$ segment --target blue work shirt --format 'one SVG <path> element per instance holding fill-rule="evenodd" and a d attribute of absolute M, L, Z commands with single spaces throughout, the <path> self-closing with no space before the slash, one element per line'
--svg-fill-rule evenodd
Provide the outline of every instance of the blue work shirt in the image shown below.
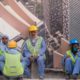
<path fill-rule="evenodd" d="M 67 56 L 67 53 L 65 53 L 63 58 L 62 59 L 62 65 L 64 66 L 65 65 L 65 61 Z M 78 58 L 80 55 L 80 51 L 77 52 Z M 76 56 L 72 53 L 71 53 L 74 58 L 75 60 L 76 58 Z"/>
<path fill-rule="evenodd" d="M 4 52 L 8 51 L 8 49 L 7 45 L 3 44 L 5 43 L 0 42 L 0 49 Z"/>
<path fill-rule="evenodd" d="M 28 58 L 32 55 L 29 50 L 27 46 L 27 44 L 25 40 L 23 47 L 23 55 Z M 43 56 L 45 54 L 46 48 L 46 44 L 43 38 L 41 45 L 41 48 L 40 48 L 38 56 Z M 32 45 L 32 46 L 36 46 L 35 45 L 37 41 L 38 40 L 30 38 Z"/>

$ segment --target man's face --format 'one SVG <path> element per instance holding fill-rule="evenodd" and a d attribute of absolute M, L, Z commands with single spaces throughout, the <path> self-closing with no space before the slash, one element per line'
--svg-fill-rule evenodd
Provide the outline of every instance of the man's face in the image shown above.
<path fill-rule="evenodd" d="M 71 46 L 72 52 L 76 53 L 77 52 L 79 48 L 79 44 L 72 44 Z"/>
<path fill-rule="evenodd" d="M 35 37 L 37 35 L 37 31 L 31 31 L 30 34 L 30 36 Z"/>
<path fill-rule="evenodd" d="M 8 42 L 8 37 L 4 36 L 3 38 L 2 36 L 2 43 L 7 44 Z"/>

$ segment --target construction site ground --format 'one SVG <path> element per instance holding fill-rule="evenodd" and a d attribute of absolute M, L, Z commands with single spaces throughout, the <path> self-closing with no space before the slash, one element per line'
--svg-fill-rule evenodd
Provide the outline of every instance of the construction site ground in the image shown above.
<path fill-rule="evenodd" d="M 61 79 L 65 80 L 65 78 L 64 74 L 60 72 L 49 71 L 45 73 L 45 77 L 44 80 L 63 80 Z M 26 80 L 39 80 L 39 79 L 38 75 L 34 74 L 34 75 L 31 79 L 25 78 L 23 79 Z M 4 77 L 2 76 L 0 76 L 0 80 L 4 80 Z M 14 79 L 13 78 L 13 80 L 14 80 Z"/>
<path fill-rule="evenodd" d="M 47 71 L 45 72 L 45 76 L 44 80 L 67 80 L 65 78 L 65 74 L 63 72 L 59 72 L 58 70 L 58 72 L 54 71 Z M 37 74 L 34 73 L 36 72 L 32 73 L 33 75 L 32 74 L 31 79 L 27 78 L 26 79 L 25 75 L 23 80 L 42 80 L 40 79 L 39 78 Z M 7 80 L 2 76 L 0 76 L 0 80 Z M 79 75 L 78 80 L 80 80 L 80 76 Z M 10 79 L 13 80 L 15 79 Z M 72 80 L 74 79 L 69 79 Z"/>
<path fill-rule="evenodd" d="M 54 80 L 52 79 L 56 80 L 60 80 L 65 79 L 64 74 L 63 73 L 53 72 L 46 72 L 44 80 Z M 39 77 L 35 75 L 32 79 L 34 79 L 35 80 L 35 79 L 39 80 Z M 25 77 L 24 80 L 27 80 Z"/>

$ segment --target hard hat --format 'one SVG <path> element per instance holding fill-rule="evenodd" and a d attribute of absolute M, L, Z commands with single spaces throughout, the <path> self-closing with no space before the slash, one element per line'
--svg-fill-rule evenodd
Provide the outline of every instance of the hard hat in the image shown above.
<path fill-rule="evenodd" d="M 16 48 L 17 46 L 17 42 L 13 40 L 12 40 L 8 42 L 8 48 Z"/>
<path fill-rule="evenodd" d="M 76 39 L 71 39 L 70 42 L 70 44 L 79 44 L 78 40 Z"/>
<path fill-rule="evenodd" d="M 29 27 L 29 31 L 37 31 L 38 29 L 38 27 L 34 25 L 33 25 Z"/>

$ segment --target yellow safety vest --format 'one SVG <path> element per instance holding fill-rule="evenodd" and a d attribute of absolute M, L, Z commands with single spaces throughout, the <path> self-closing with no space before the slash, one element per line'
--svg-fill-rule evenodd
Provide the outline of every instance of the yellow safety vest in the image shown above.
<path fill-rule="evenodd" d="M 0 48 L 0 57 L 3 53 L 3 52 Z"/>
<path fill-rule="evenodd" d="M 14 54 L 5 53 L 5 64 L 3 70 L 3 74 L 6 76 L 10 76 L 15 77 L 13 76 L 18 76 L 22 75 L 24 71 L 22 65 L 20 61 L 21 55 L 20 53 Z"/>
<path fill-rule="evenodd" d="M 26 42 L 27 44 L 27 46 L 29 50 L 33 56 L 37 56 L 39 53 L 39 51 L 41 47 L 42 40 L 43 38 L 42 37 L 38 37 L 37 41 L 35 46 L 32 46 L 32 44 L 29 38 Z"/>
<path fill-rule="evenodd" d="M 71 50 L 68 50 L 67 52 L 67 56 L 71 56 L 70 57 L 73 63 L 74 64 L 76 60 L 78 57 L 78 56 L 77 54 L 75 59 L 73 56 Z"/>

